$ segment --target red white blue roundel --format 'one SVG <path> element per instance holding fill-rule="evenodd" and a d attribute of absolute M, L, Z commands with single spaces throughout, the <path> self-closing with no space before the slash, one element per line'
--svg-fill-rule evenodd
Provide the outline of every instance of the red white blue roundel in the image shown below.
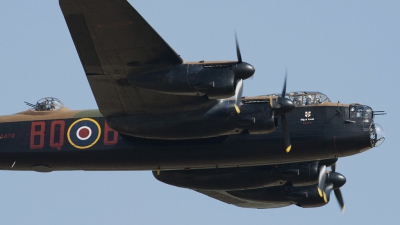
<path fill-rule="evenodd" d="M 67 137 L 70 144 L 76 148 L 80 149 L 84 149 L 89 148 L 96 144 L 99 139 L 101 134 L 101 130 L 100 126 L 97 121 L 94 120 L 89 118 L 82 118 L 72 123 L 69 128 L 67 133 Z"/>

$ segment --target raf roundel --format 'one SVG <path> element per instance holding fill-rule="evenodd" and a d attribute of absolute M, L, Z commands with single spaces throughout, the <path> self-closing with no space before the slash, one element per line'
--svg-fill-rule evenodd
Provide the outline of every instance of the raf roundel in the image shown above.
<path fill-rule="evenodd" d="M 77 138 L 80 140 L 86 140 L 90 138 L 92 134 L 92 131 L 90 127 L 86 126 L 83 126 L 79 128 L 78 129 L 76 133 Z"/>
<path fill-rule="evenodd" d="M 100 126 L 97 121 L 94 120 L 90 118 L 84 118 L 77 120 L 71 124 L 68 130 L 67 134 L 68 140 L 73 147 L 80 149 L 86 149 L 91 147 L 97 143 L 100 138 L 101 133 L 101 129 Z"/>

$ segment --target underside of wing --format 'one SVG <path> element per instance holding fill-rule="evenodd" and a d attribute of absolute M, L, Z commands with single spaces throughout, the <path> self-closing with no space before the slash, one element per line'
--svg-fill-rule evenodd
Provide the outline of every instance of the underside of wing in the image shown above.
<path fill-rule="evenodd" d="M 275 203 L 269 202 L 270 203 L 252 201 L 236 197 L 231 195 L 227 192 L 226 191 L 208 190 L 195 190 L 200 193 L 228 204 L 231 204 L 239 207 L 248 208 L 268 209 L 269 208 L 278 208 L 287 206 L 292 205 L 289 203 L 278 203 L 280 202 Z"/>
<path fill-rule="evenodd" d="M 105 116 L 135 114 L 150 112 L 155 113 L 162 111 L 164 113 L 179 111 L 181 106 L 190 107 L 206 101 L 205 98 L 194 96 L 183 96 L 169 95 L 141 89 L 129 83 L 127 79 L 128 75 L 141 74 L 169 68 L 184 63 L 180 57 L 140 15 L 126 0 L 60 0 L 60 5 L 77 51 L 101 113 Z"/>

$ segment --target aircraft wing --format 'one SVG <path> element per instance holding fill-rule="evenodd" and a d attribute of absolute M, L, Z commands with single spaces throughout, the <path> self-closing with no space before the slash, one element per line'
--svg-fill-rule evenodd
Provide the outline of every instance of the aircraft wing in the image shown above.
<path fill-rule="evenodd" d="M 261 209 L 276 208 L 283 207 L 291 205 L 290 203 L 271 203 L 259 202 L 251 201 L 232 196 L 228 192 L 224 191 L 210 190 L 195 190 L 200 193 L 228 204 L 231 204 L 239 207 L 248 208 L 256 208 Z"/>
<path fill-rule="evenodd" d="M 169 95 L 141 89 L 127 82 L 127 75 L 133 75 L 172 67 L 184 62 L 180 57 L 140 15 L 126 0 L 60 0 L 59 2 L 74 43 L 93 93 L 101 113 L 105 116 L 135 114 L 150 112 L 154 114 L 161 113 L 171 113 L 199 105 L 208 99 L 196 96 L 185 96 Z"/>

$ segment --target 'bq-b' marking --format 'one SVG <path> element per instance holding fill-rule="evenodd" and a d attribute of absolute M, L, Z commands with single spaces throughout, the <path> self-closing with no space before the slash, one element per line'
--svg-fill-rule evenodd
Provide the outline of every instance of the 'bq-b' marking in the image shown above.
<path fill-rule="evenodd" d="M 40 149 L 44 148 L 46 142 L 52 148 L 60 150 L 64 146 L 64 142 L 66 133 L 64 120 L 52 120 L 50 126 L 50 130 L 46 129 L 46 121 L 31 121 L 30 144 L 30 149 Z M 88 118 L 83 118 L 78 120 L 77 120 L 70 125 L 67 132 L 67 139 L 72 146 L 79 149 L 86 149 L 91 147 L 97 143 L 101 136 L 101 128 L 99 124 L 96 120 Z M 107 123 L 104 120 L 103 133 L 104 131 L 103 141 L 103 145 L 108 146 L 114 145 L 118 143 L 118 133 L 109 127 Z M 14 139 L 14 133 L 9 137 Z"/>

